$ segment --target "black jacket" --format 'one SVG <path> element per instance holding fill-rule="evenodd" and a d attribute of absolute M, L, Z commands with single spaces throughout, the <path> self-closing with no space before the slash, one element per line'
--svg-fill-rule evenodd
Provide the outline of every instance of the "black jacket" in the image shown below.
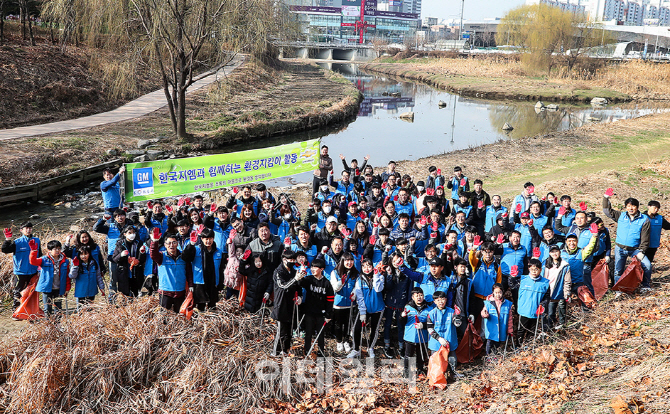
<path fill-rule="evenodd" d="M 137 239 L 131 242 L 125 241 L 125 237 L 121 237 L 117 242 L 114 252 L 112 256 L 112 261 L 117 264 L 113 276 L 118 284 L 118 291 L 127 296 L 136 295 L 144 282 L 144 267 L 146 260 L 146 253 L 140 253 L 141 243 Z M 128 259 L 131 257 L 139 259 L 139 265 L 134 266 L 131 271 L 130 266 Z M 122 256 L 123 250 L 128 250 L 129 256 Z"/>
<path fill-rule="evenodd" d="M 318 316 L 322 316 L 326 319 L 331 319 L 335 294 L 331 282 L 324 276 L 319 280 L 311 274 L 300 281 L 300 285 L 306 289 L 306 308 L 306 312 L 312 315 Z"/>
<path fill-rule="evenodd" d="M 262 301 L 265 293 L 272 294 L 274 286 L 273 281 L 273 276 L 269 266 L 264 259 L 264 265 L 259 269 L 254 265 L 254 260 L 257 255 L 253 255 L 248 261 L 250 264 L 244 265 L 240 263 L 240 273 L 247 277 L 247 291 L 244 308 L 248 311 L 254 313 L 258 311 L 262 306 Z"/>
<path fill-rule="evenodd" d="M 294 299 L 296 294 L 301 295 L 302 289 L 299 282 L 295 280 L 296 269 L 287 270 L 282 262 L 276 269 L 273 274 L 274 290 L 274 299 L 275 301 L 271 317 L 278 321 L 286 323 L 290 323 L 294 313 Z"/>

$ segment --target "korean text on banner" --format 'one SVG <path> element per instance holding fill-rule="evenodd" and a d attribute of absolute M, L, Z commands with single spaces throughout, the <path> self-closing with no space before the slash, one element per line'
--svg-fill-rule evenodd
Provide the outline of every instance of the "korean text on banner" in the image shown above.
<path fill-rule="evenodd" d="M 312 171 L 318 168 L 320 160 L 319 139 L 278 146 L 216 155 L 126 164 L 125 197 L 127 202 L 133 202 L 175 196 L 262 181 Z"/>

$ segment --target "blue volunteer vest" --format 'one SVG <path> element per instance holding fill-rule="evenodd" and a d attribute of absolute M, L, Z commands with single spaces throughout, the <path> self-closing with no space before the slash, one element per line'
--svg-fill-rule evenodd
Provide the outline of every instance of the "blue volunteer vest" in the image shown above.
<path fill-rule="evenodd" d="M 449 342 L 450 351 L 455 351 L 458 346 L 458 342 L 457 333 L 453 323 L 454 310 L 447 307 L 441 310 L 436 307 L 430 310 L 428 314 L 427 319 L 434 324 L 434 329 L 440 336 Z M 438 351 L 441 346 L 438 340 L 430 337 L 428 344 L 428 348 L 433 351 Z"/>
<path fill-rule="evenodd" d="M 641 230 L 644 223 L 648 220 L 645 216 L 641 214 L 636 218 L 632 220 L 626 212 L 622 212 L 617 223 L 617 232 L 616 243 L 625 246 L 633 248 L 637 248 L 640 246 L 641 238 Z"/>
<path fill-rule="evenodd" d="M 650 233 L 649 248 L 657 248 L 660 246 L 661 232 L 662 234 L 663 217 L 659 213 L 653 218 L 645 214 L 646 215 L 642 215 L 647 218 L 650 222 Z"/>
<path fill-rule="evenodd" d="M 204 284 L 203 266 L 202 257 L 202 250 L 200 245 L 195 246 L 196 252 L 195 258 L 192 263 L 193 273 L 193 278 L 194 284 Z M 213 258 L 215 270 L 216 287 L 219 283 L 219 274 L 221 262 L 223 255 L 222 251 L 218 248 L 216 248 L 213 253 Z"/>
<path fill-rule="evenodd" d="M 494 303 L 488 300 L 485 303 L 485 307 L 489 313 L 489 317 L 484 319 L 484 331 L 486 339 L 499 342 L 506 341 L 509 317 L 513 303 L 508 300 L 503 300 L 499 312 Z"/>
<path fill-rule="evenodd" d="M 498 211 L 492 205 L 486 207 L 485 230 L 485 232 L 489 232 L 493 226 L 497 225 L 496 219 L 499 214 L 504 214 L 509 210 L 505 207 L 501 207 Z"/>
<path fill-rule="evenodd" d="M 176 260 L 170 256 L 167 252 L 161 252 L 162 256 L 163 256 L 162 265 L 158 266 L 159 289 L 166 291 L 175 292 L 185 291 L 186 286 L 186 269 L 187 263 L 182 258 L 180 254 Z"/>
<path fill-rule="evenodd" d="M 362 292 L 367 314 L 380 312 L 384 310 L 385 306 L 383 299 L 383 294 L 374 290 L 373 286 L 369 286 L 363 279 L 364 278 L 358 277 L 358 283 L 360 288 Z"/>
<path fill-rule="evenodd" d="M 537 318 L 536 312 L 545 294 L 550 288 L 549 281 L 541 276 L 536 281 L 527 275 L 521 276 L 518 298 L 519 315 L 533 319 Z"/>
<path fill-rule="evenodd" d="M 81 262 L 78 269 L 78 275 L 75 281 L 74 296 L 77 298 L 84 298 L 96 296 L 98 292 L 97 277 L 98 264 L 95 260 L 91 259 L 87 265 Z"/>
<path fill-rule="evenodd" d="M 479 266 L 472 279 L 471 286 L 475 294 L 477 294 L 486 297 L 492 293 L 493 285 L 496 283 L 498 271 L 498 266 L 495 260 L 487 266 L 482 259 Z"/>
<path fill-rule="evenodd" d="M 39 252 L 40 240 L 33 236 L 30 240 L 25 236 L 21 236 L 14 241 L 15 247 L 15 251 L 13 255 L 13 271 L 15 275 L 27 276 L 28 275 L 33 275 L 38 272 L 38 267 L 30 264 L 29 259 L 30 250 L 29 241 L 34 239 L 37 243 Z"/>
<path fill-rule="evenodd" d="M 518 249 L 513 249 L 507 242 L 504 246 L 501 261 L 501 270 L 503 275 L 509 275 L 511 267 L 514 265 L 518 266 L 519 275 L 521 275 L 525 272 L 524 265 L 524 259 L 527 254 L 526 248 L 520 245 Z"/>
<path fill-rule="evenodd" d="M 46 255 L 42 257 L 42 264 L 40 267 L 40 273 L 38 282 L 35 291 L 43 293 L 51 293 L 52 291 L 54 275 L 54 264 Z M 69 276 L 69 260 L 66 259 L 61 262 L 59 266 L 60 272 L 60 283 L 58 295 L 61 296 L 66 293 L 67 280 Z"/>

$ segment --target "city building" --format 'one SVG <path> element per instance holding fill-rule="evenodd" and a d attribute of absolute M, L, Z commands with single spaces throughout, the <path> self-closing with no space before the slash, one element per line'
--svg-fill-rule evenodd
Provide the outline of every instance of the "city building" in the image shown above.
<path fill-rule="evenodd" d="M 544 4 L 557 7 L 562 10 L 567 11 L 573 13 L 586 13 L 586 6 L 584 5 L 582 0 L 527 0 L 525 4 Z"/>
<path fill-rule="evenodd" d="M 376 40 L 391 43 L 403 43 L 414 40 L 417 30 L 421 24 L 421 0 L 288 0 L 288 4 L 292 12 L 297 13 L 306 41 L 345 43 L 370 43 Z"/>

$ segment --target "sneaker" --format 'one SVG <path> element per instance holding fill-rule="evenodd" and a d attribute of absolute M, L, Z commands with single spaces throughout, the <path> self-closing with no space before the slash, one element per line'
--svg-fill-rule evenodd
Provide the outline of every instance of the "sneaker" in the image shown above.
<path fill-rule="evenodd" d="M 367 349 L 368 357 L 370 358 L 374 358 L 375 356 L 373 348 L 372 349 L 371 347 Z"/>
<path fill-rule="evenodd" d="M 344 351 L 348 353 L 349 352 L 351 351 L 351 347 L 348 342 L 344 342 L 346 343 L 343 343 L 344 349 Z"/>
<path fill-rule="evenodd" d="M 343 343 L 337 343 L 336 347 L 336 351 L 342 353 L 340 352 L 344 352 L 344 348 Z"/>
<path fill-rule="evenodd" d="M 641 287 L 640 289 L 640 293 L 648 293 L 652 292 L 652 288 L 650 287 Z"/>
<path fill-rule="evenodd" d="M 385 358 L 390 359 L 394 359 L 396 355 L 395 354 L 393 350 L 390 346 L 391 345 L 385 345 L 384 348 L 384 354 Z"/>
<path fill-rule="evenodd" d="M 13 316 L 10 318 L 15 321 L 21 321 L 21 319 L 17 317 Z"/>
<path fill-rule="evenodd" d="M 620 297 L 624 294 L 620 291 L 617 291 L 616 293 L 615 291 L 615 299 L 621 298 Z"/>
<path fill-rule="evenodd" d="M 347 354 L 347 358 L 358 358 L 360 355 L 360 351 L 354 350 L 353 350 Z"/>
<path fill-rule="evenodd" d="M 556 325 L 553 329 L 557 331 L 561 330 L 563 327 L 563 325 L 561 324 L 557 325 Z"/>

